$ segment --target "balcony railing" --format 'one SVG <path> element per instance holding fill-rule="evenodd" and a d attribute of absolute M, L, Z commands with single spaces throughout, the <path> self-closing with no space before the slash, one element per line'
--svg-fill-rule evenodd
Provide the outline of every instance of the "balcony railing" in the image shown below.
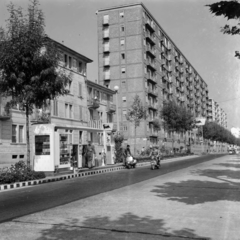
<path fill-rule="evenodd" d="M 156 31 L 155 30 L 155 25 L 150 19 L 146 19 L 146 20 L 145 24 L 148 29 L 152 32 Z"/>
<path fill-rule="evenodd" d="M 103 38 L 109 38 L 109 31 L 103 31 Z"/>
<path fill-rule="evenodd" d="M 151 57 L 155 58 L 156 56 L 155 57 L 155 52 L 156 52 L 154 48 L 151 48 L 148 44 L 146 47 L 146 52 L 150 54 Z"/>
<path fill-rule="evenodd" d="M 5 106 L 0 105 L 0 120 L 7 120 L 11 118 L 11 111 L 9 110 L 5 110 Z"/>
<path fill-rule="evenodd" d="M 87 125 L 88 127 L 96 129 L 102 129 L 103 128 L 102 124 L 103 126 L 102 121 L 103 120 L 90 120 Z"/>
<path fill-rule="evenodd" d="M 146 62 L 147 66 L 151 68 L 152 70 L 156 71 L 156 67 L 155 62 L 153 62 L 148 59 Z"/>
<path fill-rule="evenodd" d="M 107 112 L 116 112 L 116 105 L 112 103 L 109 102 L 107 105 Z"/>
<path fill-rule="evenodd" d="M 147 88 L 147 91 L 148 93 L 153 95 L 156 96 L 158 95 L 157 90 L 158 89 Z"/>
<path fill-rule="evenodd" d="M 105 52 L 109 52 L 110 50 L 110 49 L 109 45 L 104 45 L 103 48 L 104 53 Z"/>
<path fill-rule="evenodd" d="M 96 109 L 100 107 L 100 103 L 99 99 L 88 99 L 87 102 L 88 108 Z"/>
<path fill-rule="evenodd" d="M 104 76 L 104 80 L 110 80 L 110 73 L 105 73 Z"/>
<path fill-rule="evenodd" d="M 108 58 L 106 59 L 104 59 L 104 66 L 109 66 L 110 64 L 110 59 Z"/>
<path fill-rule="evenodd" d="M 155 103 L 148 102 L 148 108 L 157 109 L 157 104 Z"/>
<path fill-rule="evenodd" d="M 150 33 L 151 32 L 146 31 L 145 36 L 146 36 L 146 40 L 152 45 L 155 45 L 155 35 Z"/>
<path fill-rule="evenodd" d="M 51 109 L 50 105 L 41 109 L 35 109 L 35 110 L 30 118 L 31 120 L 31 122 L 44 123 L 50 123 L 51 121 Z"/>
<path fill-rule="evenodd" d="M 147 73 L 146 76 L 147 79 L 152 81 L 156 83 L 156 76 L 149 73 Z"/>

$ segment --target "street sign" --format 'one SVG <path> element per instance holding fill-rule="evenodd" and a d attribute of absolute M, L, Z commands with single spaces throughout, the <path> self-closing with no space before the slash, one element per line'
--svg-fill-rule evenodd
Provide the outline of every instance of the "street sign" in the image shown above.
<path fill-rule="evenodd" d="M 108 130 L 112 131 L 113 129 L 113 123 L 103 123 L 102 125 L 104 130 Z"/>
<path fill-rule="evenodd" d="M 205 125 L 206 119 L 207 118 L 199 118 L 201 117 L 195 119 L 195 125 L 197 126 L 201 126 Z"/>

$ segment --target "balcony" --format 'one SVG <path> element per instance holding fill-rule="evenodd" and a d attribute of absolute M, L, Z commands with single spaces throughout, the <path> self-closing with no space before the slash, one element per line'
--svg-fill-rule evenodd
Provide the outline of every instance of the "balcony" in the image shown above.
<path fill-rule="evenodd" d="M 11 118 L 11 114 L 10 110 L 6 110 L 5 107 L 5 106 L 0 105 L 0 120 L 9 120 Z"/>
<path fill-rule="evenodd" d="M 168 55 L 167 57 L 167 61 L 170 61 L 168 62 L 172 61 L 172 59 L 171 55 Z"/>
<path fill-rule="evenodd" d="M 110 64 L 110 59 L 108 58 L 104 58 L 103 64 L 105 65 L 103 66 L 109 66 Z"/>
<path fill-rule="evenodd" d="M 182 92 L 184 92 L 184 87 L 182 86 L 178 89 Z"/>
<path fill-rule="evenodd" d="M 148 133 L 150 137 L 157 137 L 158 135 L 158 131 L 157 131 L 153 129 L 149 129 L 149 133 Z"/>
<path fill-rule="evenodd" d="M 152 62 L 152 61 L 148 59 L 149 60 L 146 60 L 147 67 L 148 67 L 154 71 L 156 71 L 156 67 L 155 62 Z"/>
<path fill-rule="evenodd" d="M 109 18 L 105 17 L 103 19 L 103 25 L 109 25 Z"/>
<path fill-rule="evenodd" d="M 109 31 L 103 31 L 103 38 L 105 39 L 109 38 Z"/>
<path fill-rule="evenodd" d="M 185 100 L 184 96 L 180 96 L 179 99 L 181 102 L 184 102 Z"/>
<path fill-rule="evenodd" d="M 30 116 L 31 122 L 42 123 L 50 123 L 51 121 L 51 108 L 49 104 L 48 106 L 44 107 L 41 109 L 35 109 L 34 113 Z"/>
<path fill-rule="evenodd" d="M 155 56 L 155 52 L 156 52 L 154 48 L 153 48 L 148 45 L 146 47 L 146 52 L 153 58 L 157 57 Z"/>
<path fill-rule="evenodd" d="M 92 120 L 88 122 L 87 125 L 88 127 L 96 129 L 103 129 L 103 127 L 102 120 Z"/>
<path fill-rule="evenodd" d="M 169 89 L 169 94 L 172 95 L 173 93 L 173 88 L 171 86 Z"/>
<path fill-rule="evenodd" d="M 99 99 L 89 99 L 88 98 L 87 103 L 88 108 L 92 109 L 96 109 L 100 107 L 100 103 Z"/>
<path fill-rule="evenodd" d="M 148 29 L 152 32 L 155 32 L 155 24 L 154 24 L 152 20 L 151 22 L 151 20 L 147 18 L 145 24 Z"/>
<path fill-rule="evenodd" d="M 156 75 L 153 75 L 149 73 L 148 73 L 144 76 L 146 76 L 147 80 L 152 81 L 150 82 L 156 83 Z"/>
<path fill-rule="evenodd" d="M 148 102 L 148 108 L 156 110 L 157 108 L 157 104 L 155 103 Z"/>
<path fill-rule="evenodd" d="M 116 112 L 116 105 L 112 103 L 108 102 L 107 107 L 107 112 L 114 113 L 112 112 Z"/>
<path fill-rule="evenodd" d="M 165 73 L 162 77 L 162 79 L 164 82 L 168 81 L 168 78 L 166 74 Z"/>
<path fill-rule="evenodd" d="M 147 40 L 151 45 L 155 45 L 155 35 L 150 33 L 151 32 L 146 31 L 145 34 L 146 38 L 146 42 Z"/>
<path fill-rule="evenodd" d="M 109 52 L 110 50 L 110 49 L 109 45 L 104 45 L 103 48 L 103 52 Z"/>
<path fill-rule="evenodd" d="M 154 96 L 155 97 L 159 96 L 158 95 L 157 89 L 153 89 L 149 87 L 147 89 L 147 93 Z"/>
<path fill-rule="evenodd" d="M 110 73 L 105 73 L 104 76 L 104 80 L 110 80 Z"/>

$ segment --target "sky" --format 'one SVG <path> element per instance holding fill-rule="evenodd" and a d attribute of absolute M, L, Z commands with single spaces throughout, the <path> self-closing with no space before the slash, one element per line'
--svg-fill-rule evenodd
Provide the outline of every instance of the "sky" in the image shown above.
<path fill-rule="evenodd" d="M 238 22 L 232 21 L 228 21 L 222 17 L 216 17 L 209 12 L 209 8 L 204 6 L 215 2 L 218 0 L 111 0 L 39 0 L 40 6 L 44 13 L 46 27 L 45 29 L 48 36 L 59 42 L 63 43 L 67 46 L 93 60 L 94 62 L 88 65 L 88 70 L 87 75 L 90 80 L 98 79 L 98 52 L 97 29 L 97 20 L 96 11 L 99 9 L 131 3 L 142 2 L 158 22 L 179 49 L 193 66 L 208 85 L 209 93 L 209 97 L 218 102 L 222 109 L 227 113 L 228 123 L 228 128 L 235 127 L 240 127 L 240 60 L 234 57 L 236 50 L 240 50 L 239 41 L 240 35 L 235 36 L 225 35 L 220 32 L 220 27 L 226 24 L 235 24 Z M 0 26 L 4 26 L 6 20 L 9 16 L 7 9 L 10 0 L 1 0 L 0 3 Z M 11 0 L 15 5 L 26 9 L 29 2 L 28 0 Z"/>

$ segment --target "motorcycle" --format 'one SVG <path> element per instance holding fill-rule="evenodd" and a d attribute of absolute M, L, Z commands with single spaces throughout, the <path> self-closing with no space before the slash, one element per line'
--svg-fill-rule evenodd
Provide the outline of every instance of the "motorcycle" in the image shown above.
<path fill-rule="evenodd" d="M 161 161 L 156 158 L 153 158 L 151 162 L 151 168 L 152 170 L 156 169 L 160 169 L 161 165 L 160 162 Z"/>
<path fill-rule="evenodd" d="M 134 160 L 132 156 L 130 156 L 126 158 L 126 165 L 125 163 L 126 168 L 130 169 L 131 168 L 136 168 L 137 161 L 135 158 Z"/>

